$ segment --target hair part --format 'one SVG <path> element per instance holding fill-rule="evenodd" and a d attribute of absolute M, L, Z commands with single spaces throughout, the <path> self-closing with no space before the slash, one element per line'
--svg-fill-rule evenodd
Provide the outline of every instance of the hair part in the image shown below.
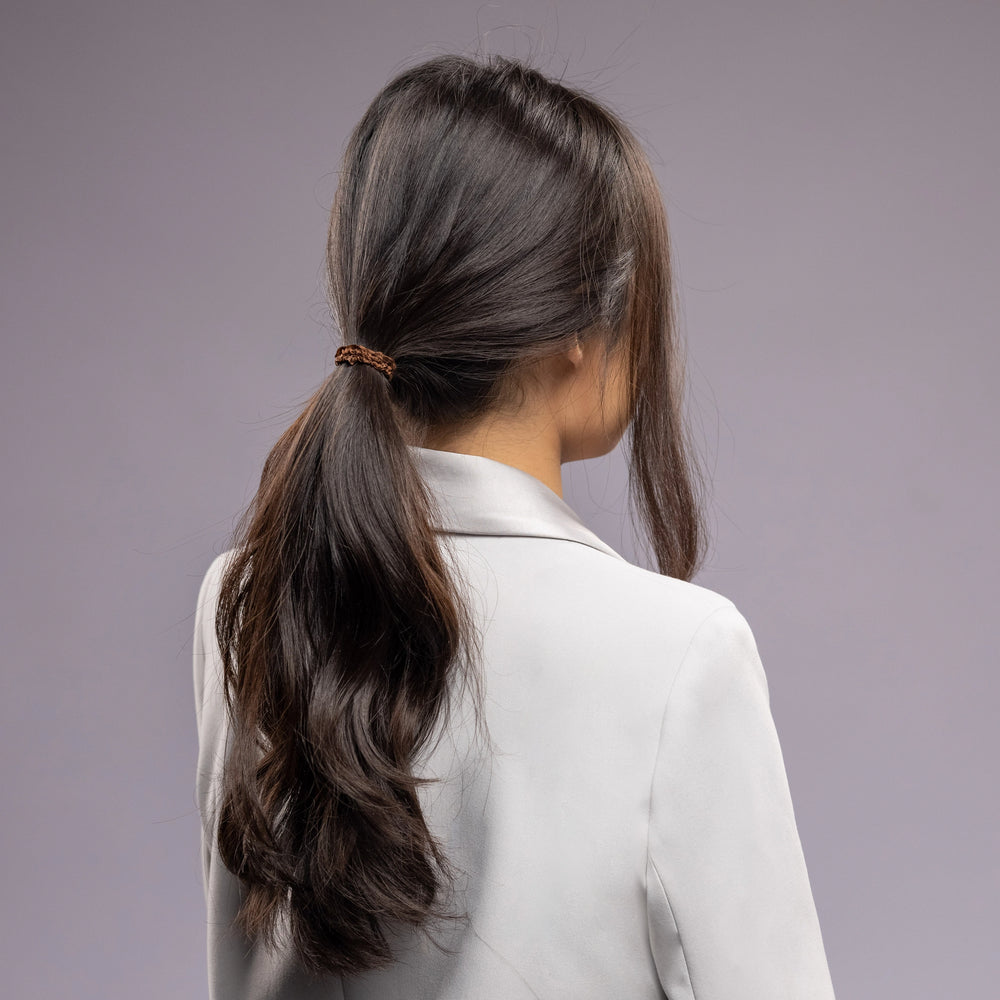
<path fill-rule="evenodd" d="M 521 377 L 535 362 L 588 335 L 627 355 L 631 411 L 630 492 L 661 572 L 690 580 L 702 557 L 703 533 L 692 459 L 684 437 L 670 250 L 662 198 L 647 158 L 623 121 L 594 99 L 512 59 L 494 57 L 484 62 L 449 54 L 402 72 L 377 95 L 350 136 L 331 216 L 327 258 L 330 299 L 344 340 L 387 353 L 397 362 L 392 382 L 367 365 L 336 366 L 267 456 L 257 493 L 234 531 L 234 555 L 223 577 L 216 618 L 233 739 L 222 777 L 217 835 L 220 854 L 245 891 L 236 923 L 244 932 L 273 944 L 283 922 L 302 965 L 314 972 L 356 974 L 391 962 L 390 931 L 399 926 L 426 929 L 434 919 L 454 916 L 445 904 L 454 871 L 423 818 L 414 763 L 445 725 L 458 692 L 470 692 L 478 709 L 481 653 L 477 622 L 435 527 L 436 513 L 407 446 L 419 429 L 464 422 L 515 401 Z"/>

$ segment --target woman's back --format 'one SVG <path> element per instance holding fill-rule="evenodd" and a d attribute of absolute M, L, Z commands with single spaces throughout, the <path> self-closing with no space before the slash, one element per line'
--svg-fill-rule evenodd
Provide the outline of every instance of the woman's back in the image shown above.
<path fill-rule="evenodd" d="M 730 600 L 710 590 L 630 564 L 587 529 L 559 495 L 521 469 L 481 456 L 408 446 L 440 513 L 439 536 L 470 597 L 482 638 L 481 703 L 488 742 L 475 727 L 474 687 L 466 688 L 413 772 L 435 780 L 420 787 L 422 814 L 457 873 L 449 906 L 466 918 L 427 925 L 441 949 L 415 929 L 392 931 L 393 965 L 354 976 L 310 978 L 285 940 L 274 953 L 242 936 L 234 924 L 240 898 L 238 879 L 221 863 L 207 819 L 203 842 L 209 921 L 209 962 L 212 999 L 342 997 L 359 1000 L 663 997 L 673 1000 L 827 1000 L 834 997 L 763 674 L 750 628 Z M 200 744 L 198 795 L 203 816 L 210 818 L 229 736 L 213 617 L 226 552 L 211 564 L 199 596 L 194 668 Z"/>

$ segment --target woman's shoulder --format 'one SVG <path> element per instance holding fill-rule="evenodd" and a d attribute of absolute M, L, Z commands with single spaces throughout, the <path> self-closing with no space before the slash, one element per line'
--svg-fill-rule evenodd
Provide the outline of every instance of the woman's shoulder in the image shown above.
<path fill-rule="evenodd" d="M 236 548 L 229 548 L 211 558 L 203 573 L 200 588 L 200 597 L 210 597 L 212 591 L 218 592 L 222 577 L 231 559 L 236 553 Z"/>
<path fill-rule="evenodd" d="M 732 605 L 732 600 L 720 592 L 705 585 L 654 571 L 627 560 L 613 560 L 613 568 L 609 570 L 610 585 L 626 591 L 630 597 L 649 600 L 658 603 L 666 601 L 682 606 L 696 616 L 704 612 L 709 613 L 721 607 Z"/>
<path fill-rule="evenodd" d="M 590 546 L 567 543 L 559 546 L 559 558 L 552 560 L 535 574 L 536 582 L 550 582 L 553 588 L 568 592 L 576 605 L 605 620 L 609 618 L 629 623 L 630 627 L 655 633 L 666 625 L 672 629 L 694 627 L 723 608 L 735 610 L 734 602 L 723 593 L 701 584 L 660 573 L 632 562 L 616 553 L 617 559 Z"/>

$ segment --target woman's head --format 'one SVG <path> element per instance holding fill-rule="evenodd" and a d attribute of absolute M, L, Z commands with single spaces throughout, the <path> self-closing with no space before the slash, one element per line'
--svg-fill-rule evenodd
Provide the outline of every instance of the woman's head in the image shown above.
<path fill-rule="evenodd" d="M 316 971 L 357 972 L 391 961 L 387 932 L 396 924 L 419 927 L 439 913 L 449 862 L 425 825 L 412 764 L 447 715 L 455 684 L 476 679 L 477 624 L 443 554 L 433 523 L 432 499 L 421 481 L 408 445 L 436 428 L 461 426 L 487 413 L 514 411 L 564 360 L 582 371 L 576 449 L 565 460 L 602 454 L 630 427 L 630 488 L 660 571 L 688 580 L 700 562 L 703 536 L 680 410 L 680 382 L 667 230 L 660 194 L 649 163 L 629 129 L 599 102 L 515 61 L 444 56 L 403 72 L 378 94 L 350 137 L 331 220 L 328 263 L 332 299 L 343 339 L 390 355 L 396 366 L 391 380 L 369 365 L 337 365 L 266 459 L 259 489 L 237 528 L 215 618 L 233 737 L 221 787 L 218 840 L 221 857 L 246 890 L 238 921 L 246 932 L 272 939 L 283 915 L 301 962 Z"/>
<path fill-rule="evenodd" d="M 659 396 L 662 406 L 672 403 L 667 383 L 673 343 L 669 249 L 660 193 L 646 158 L 624 123 L 598 102 L 519 63 L 498 57 L 486 64 L 457 56 L 442 56 L 402 73 L 377 96 L 355 129 L 347 149 L 331 223 L 328 260 L 331 295 L 343 337 L 390 354 L 398 362 L 391 397 L 417 428 L 462 424 L 487 410 L 518 405 L 523 375 L 533 363 L 584 341 L 590 354 L 613 352 L 633 397 Z M 640 400 L 628 399 L 629 418 Z"/>

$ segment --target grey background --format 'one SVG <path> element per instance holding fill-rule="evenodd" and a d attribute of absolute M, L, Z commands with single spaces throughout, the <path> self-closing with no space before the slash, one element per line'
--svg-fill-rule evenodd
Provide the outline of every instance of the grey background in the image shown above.
<path fill-rule="evenodd" d="M 204 922 L 193 789 L 196 747 L 190 662 L 193 607 L 201 576 L 251 495 L 267 450 L 332 366 L 334 341 L 320 281 L 327 214 L 343 140 L 379 87 L 401 67 L 441 51 L 479 48 L 524 56 L 620 107 L 655 153 L 675 243 L 689 361 L 691 417 L 714 481 L 712 559 L 697 581 L 732 597 L 754 627 L 766 670 L 834 982 L 841 998 L 992 996 L 998 970 L 996 532 L 998 173 L 997 96 L 1000 7 L 991 3 L 595 2 L 591 3 L 53 2 L 5 2 L 0 44 L 3 163 L 2 571 L 3 921 L 0 950 L 4 994 L 13 997 L 162 998 L 204 996 Z M 566 498 L 597 531 L 631 557 L 630 533 L 622 521 L 623 466 L 620 455 L 565 467 Z"/>

